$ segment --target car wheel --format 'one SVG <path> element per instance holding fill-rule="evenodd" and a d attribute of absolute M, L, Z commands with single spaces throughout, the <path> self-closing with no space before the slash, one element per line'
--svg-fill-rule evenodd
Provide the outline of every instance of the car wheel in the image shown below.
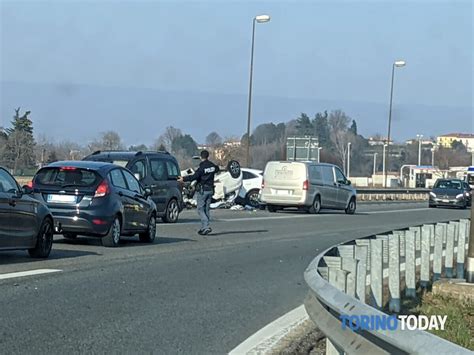
<path fill-rule="evenodd" d="M 149 220 L 148 227 L 146 231 L 142 233 L 139 234 L 139 240 L 142 242 L 149 243 L 153 243 L 155 239 L 156 235 L 156 218 L 153 214 Z"/>
<path fill-rule="evenodd" d="M 63 233 L 63 237 L 66 239 L 72 240 L 77 238 L 78 235 L 75 233 Z"/>
<path fill-rule="evenodd" d="M 247 205 L 249 205 L 255 208 L 257 208 L 260 206 L 259 197 L 259 191 L 258 189 L 254 189 L 254 190 L 249 191 L 246 196 L 245 203 Z"/>
<path fill-rule="evenodd" d="M 54 236 L 53 227 L 53 223 L 50 218 L 46 218 L 43 222 L 40 228 L 39 232 L 37 236 L 36 246 L 33 248 L 28 250 L 30 256 L 36 258 L 47 258 L 49 255 L 52 247 L 53 241 L 53 234 Z"/>
<path fill-rule="evenodd" d="M 121 231 L 121 224 L 120 220 L 118 216 L 116 216 L 113 221 L 108 232 L 102 239 L 102 245 L 106 247 L 117 247 L 120 241 Z"/>
<path fill-rule="evenodd" d="M 355 213 L 356 209 L 356 200 L 353 196 L 349 202 L 349 203 L 345 210 L 346 214 L 354 215 L 353 214 Z"/>
<path fill-rule="evenodd" d="M 267 205 L 267 210 L 272 213 L 274 213 L 278 210 L 277 209 L 276 207 L 271 205 Z"/>
<path fill-rule="evenodd" d="M 171 199 L 166 209 L 165 214 L 162 218 L 163 222 L 168 223 L 176 223 L 179 217 L 179 208 L 178 203 L 176 199 Z"/>
<path fill-rule="evenodd" d="M 320 196 L 316 196 L 314 200 L 312 205 L 309 207 L 308 212 L 312 214 L 318 214 L 320 211 L 321 207 L 321 203 Z"/>
<path fill-rule="evenodd" d="M 434 205 L 429 205 L 429 208 L 435 208 L 438 206 Z"/>
<path fill-rule="evenodd" d="M 239 177 L 241 173 L 241 169 L 240 164 L 239 162 L 235 160 L 230 160 L 227 165 L 227 169 L 232 177 L 233 178 L 235 179 Z"/>

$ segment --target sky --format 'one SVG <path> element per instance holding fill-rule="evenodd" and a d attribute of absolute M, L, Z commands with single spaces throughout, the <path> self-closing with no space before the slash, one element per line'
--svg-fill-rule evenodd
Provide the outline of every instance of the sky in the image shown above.
<path fill-rule="evenodd" d="M 405 59 L 408 65 L 395 71 L 394 106 L 412 105 L 437 106 L 463 110 L 469 113 L 450 118 L 454 129 L 473 130 L 473 6 L 471 1 L 220 1 L 116 1 L 108 0 L 86 1 L 14 1 L 0 0 L 0 19 L 1 83 L 19 83 L 36 88 L 55 84 L 73 95 L 76 85 L 92 87 L 132 89 L 153 89 L 162 92 L 239 95 L 243 98 L 248 94 L 250 51 L 253 16 L 264 13 L 271 15 L 271 22 L 256 25 L 253 96 L 256 111 L 260 97 L 386 105 L 388 111 L 392 62 L 398 59 Z M 3 91 L 9 88 L 3 84 L 0 94 L 0 125 L 6 125 L 5 113 L 18 105 L 18 100 Z M 199 122 L 191 117 L 181 121 L 192 134 L 194 125 L 211 125 L 216 118 L 201 111 Z M 41 132 L 64 117 L 40 117 L 36 129 Z M 126 131 L 135 123 L 111 121 L 117 131 Z M 246 128 L 246 102 L 242 99 L 242 130 L 233 133 L 240 136 Z M 386 116 L 365 121 L 358 126 L 370 134 L 371 120 L 386 120 Z M 173 124 L 173 112 L 160 112 L 171 117 L 167 125 L 166 117 L 161 117 L 163 127 Z M 62 99 L 59 95 L 43 106 L 59 105 Z M 151 115 L 160 113 L 156 107 L 142 108 Z M 255 122 L 273 120 L 264 113 Z M 176 106 L 176 115 L 186 104 Z M 429 123 L 430 117 L 416 117 Z M 98 97 L 91 105 L 101 105 Z M 435 125 L 430 132 L 437 133 Z M 114 106 L 109 111 L 114 116 Z"/>

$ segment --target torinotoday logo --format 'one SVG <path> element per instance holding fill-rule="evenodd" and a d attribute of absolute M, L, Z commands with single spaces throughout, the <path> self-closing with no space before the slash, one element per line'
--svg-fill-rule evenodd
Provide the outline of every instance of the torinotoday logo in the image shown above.
<path fill-rule="evenodd" d="M 397 330 L 444 330 L 447 318 L 447 315 L 434 315 L 430 316 L 420 315 L 369 315 L 340 315 L 339 318 L 341 321 L 341 326 L 343 330 L 349 329 L 354 331 L 361 330 L 386 330 L 390 331 Z"/>

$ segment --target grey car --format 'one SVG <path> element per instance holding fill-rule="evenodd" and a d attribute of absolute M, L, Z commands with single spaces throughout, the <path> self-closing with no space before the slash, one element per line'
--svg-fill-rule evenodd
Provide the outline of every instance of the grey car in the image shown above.
<path fill-rule="evenodd" d="M 348 214 L 354 214 L 356 210 L 356 190 L 352 187 L 351 183 L 345 176 L 339 167 L 329 164 L 310 162 L 278 161 L 272 161 L 267 163 L 265 168 L 264 175 L 260 197 L 261 202 L 267 205 L 267 209 L 271 212 L 287 207 L 297 207 L 305 210 L 311 213 L 319 213 L 321 208 L 344 210 Z"/>
<path fill-rule="evenodd" d="M 33 192 L 30 187 L 21 188 L 13 177 L 4 168 L 0 167 L 0 250 L 27 249 L 31 257 L 40 258 L 45 258 L 49 256 L 52 247 L 53 239 L 53 218 L 47 206 L 29 195 Z"/>

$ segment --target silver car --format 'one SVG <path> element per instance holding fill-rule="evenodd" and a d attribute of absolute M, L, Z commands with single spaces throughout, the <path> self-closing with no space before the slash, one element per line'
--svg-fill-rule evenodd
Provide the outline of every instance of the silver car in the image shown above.
<path fill-rule="evenodd" d="M 351 186 L 351 182 L 347 179 L 339 167 L 329 164 L 308 162 L 276 161 L 267 162 L 265 169 L 260 198 L 261 202 L 267 205 L 267 209 L 271 212 L 287 207 L 296 207 L 304 209 L 310 213 L 319 213 L 321 208 L 344 210 L 348 214 L 354 214 L 356 209 L 356 190 Z"/>

